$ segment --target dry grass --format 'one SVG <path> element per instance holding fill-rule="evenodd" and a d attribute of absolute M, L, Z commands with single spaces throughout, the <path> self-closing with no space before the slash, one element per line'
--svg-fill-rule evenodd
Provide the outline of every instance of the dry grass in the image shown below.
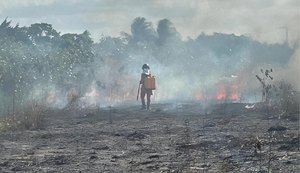
<path fill-rule="evenodd" d="M 0 131 L 7 130 L 32 130 L 41 128 L 43 125 L 45 115 L 48 109 L 45 105 L 39 104 L 36 102 L 32 102 L 28 104 L 21 110 L 11 115 L 8 115 L 4 117 L 0 118 Z"/>

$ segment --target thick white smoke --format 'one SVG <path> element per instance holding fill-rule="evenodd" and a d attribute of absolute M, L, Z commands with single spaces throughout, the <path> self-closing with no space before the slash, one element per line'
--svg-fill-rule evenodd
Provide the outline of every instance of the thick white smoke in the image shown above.
<path fill-rule="evenodd" d="M 288 82 L 292 85 L 295 90 L 300 91 L 300 49 L 297 49 L 296 51 L 290 60 L 286 68 L 285 72 L 285 76 Z"/>

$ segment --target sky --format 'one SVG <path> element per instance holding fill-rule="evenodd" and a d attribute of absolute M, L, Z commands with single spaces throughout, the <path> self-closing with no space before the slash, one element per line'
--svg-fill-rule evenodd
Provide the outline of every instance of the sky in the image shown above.
<path fill-rule="evenodd" d="M 96 42 L 100 40 L 101 36 L 120 36 L 120 32 L 125 32 L 130 33 L 130 26 L 133 20 L 137 17 L 145 17 L 147 21 L 152 22 L 155 29 L 159 20 L 167 18 L 173 23 L 177 30 L 181 35 L 182 39 L 195 38 L 202 33 L 211 34 L 215 32 L 249 36 L 261 42 L 274 43 L 283 43 L 286 39 L 286 31 L 288 31 L 288 38 L 290 45 L 299 40 L 300 22 L 300 0 L 0 0 L 0 23 L 7 18 L 12 21 L 13 25 L 18 24 L 21 26 L 29 26 L 34 23 L 47 23 L 52 24 L 53 28 L 62 33 L 81 33 L 86 30 L 90 31 L 92 39 Z"/>

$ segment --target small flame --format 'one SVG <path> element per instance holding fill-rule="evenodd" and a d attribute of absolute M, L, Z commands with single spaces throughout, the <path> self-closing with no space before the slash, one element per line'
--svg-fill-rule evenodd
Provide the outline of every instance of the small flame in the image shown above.
<path fill-rule="evenodd" d="M 230 99 L 235 100 L 239 99 L 240 95 L 239 97 L 238 90 L 238 85 L 237 84 L 233 84 L 231 87 L 231 92 Z"/>
<path fill-rule="evenodd" d="M 222 82 L 220 85 L 219 83 L 219 89 L 217 95 L 217 100 L 221 100 L 226 99 L 236 100 L 240 98 L 238 91 L 238 84 L 235 83 L 231 84 L 230 83 L 230 88 L 226 87 L 225 86 Z"/>
<path fill-rule="evenodd" d="M 217 95 L 217 99 L 220 100 L 226 99 L 227 95 L 226 88 L 223 86 L 221 86 L 219 90 Z"/>

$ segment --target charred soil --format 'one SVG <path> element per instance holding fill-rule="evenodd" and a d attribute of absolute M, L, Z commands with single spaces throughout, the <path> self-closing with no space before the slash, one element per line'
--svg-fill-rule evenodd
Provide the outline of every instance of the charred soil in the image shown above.
<path fill-rule="evenodd" d="M 200 103 L 180 103 L 176 104 L 154 104 L 151 111 L 140 111 L 138 106 L 121 106 L 98 109 L 47 111 L 43 129 L 27 130 L 8 130 L 0 132 L 0 172 L 106 172 L 254 172 L 300 172 L 299 131 L 299 113 L 281 116 L 274 112 L 266 112 L 262 110 L 245 109 L 245 104 L 227 104 L 226 109 L 222 106 L 218 105 L 208 111 L 203 110 Z"/>

